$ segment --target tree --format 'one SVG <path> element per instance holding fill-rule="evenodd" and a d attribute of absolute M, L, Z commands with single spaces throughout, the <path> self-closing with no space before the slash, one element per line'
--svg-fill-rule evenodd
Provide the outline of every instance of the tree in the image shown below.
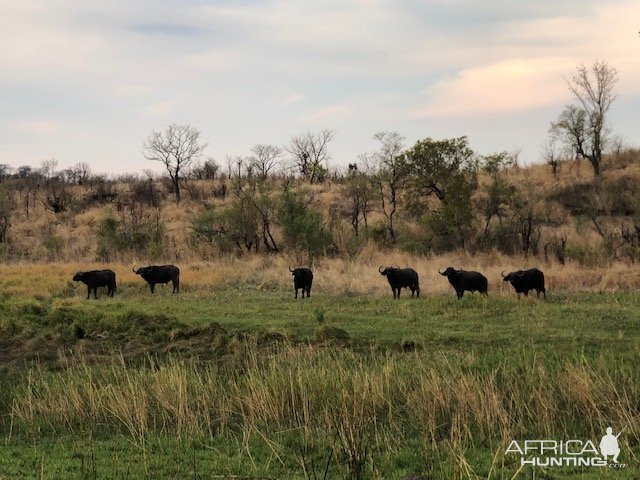
<path fill-rule="evenodd" d="M 209 158 L 202 164 L 197 164 L 192 170 L 192 177 L 198 180 L 215 180 L 219 173 L 221 168 L 219 163 L 213 158 Z"/>
<path fill-rule="evenodd" d="M 189 125 L 181 125 L 171 124 L 162 131 L 153 131 L 145 142 L 143 148 L 143 153 L 146 159 L 163 163 L 168 172 L 175 196 L 176 203 L 180 203 L 180 185 L 184 171 L 200 156 L 208 144 L 200 142 L 200 131 Z"/>
<path fill-rule="evenodd" d="M 401 154 L 404 148 L 404 137 L 397 132 L 377 132 L 373 138 L 380 142 L 380 148 L 370 156 L 365 156 L 364 161 L 372 172 L 370 177 L 373 184 L 378 191 L 381 204 L 381 210 L 385 218 L 387 237 L 392 243 L 396 243 L 396 231 L 394 223 L 394 219 L 398 206 L 399 195 L 405 184 L 406 178 L 402 163 Z"/>
<path fill-rule="evenodd" d="M 507 168 L 514 165 L 515 161 L 514 156 L 506 152 L 501 152 L 481 157 L 481 169 L 489 175 L 492 181 L 486 186 L 487 198 L 480 202 L 485 219 L 484 237 L 487 238 L 492 218 L 496 217 L 500 225 L 515 191 L 515 187 L 511 186 L 507 180 L 501 175 Z"/>
<path fill-rule="evenodd" d="M 473 212 L 471 197 L 476 186 L 476 176 L 477 164 L 473 150 L 469 147 L 467 138 L 462 137 L 437 141 L 430 138 L 419 141 L 409 150 L 403 154 L 400 168 L 408 174 L 409 208 L 415 211 L 423 211 L 428 205 L 425 199 L 434 195 L 439 201 L 439 207 L 431 210 L 426 219 L 432 232 L 444 240 L 443 248 L 464 247 L 473 222 Z M 490 169 L 499 169 L 501 157 L 490 159 Z"/>
<path fill-rule="evenodd" d="M 79 185 L 83 185 L 90 179 L 91 175 L 91 169 L 88 163 L 84 162 L 80 162 L 65 170 L 64 172 L 68 182 L 73 183 Z"/>
<path fill-rule="evenodd" d="M 286 244 L 295 249 L 305 252 L 311 260 L 325 253 L 327 249 L 331 246 L 332 240 L 331 236 L 323 226 L 322 215 L 310 207 L 310 198 L 306 196 L 304 192 L 294 192 L 286 187 L 279 198 L 278 218 Z"/>
<path fill-rule="evenodd" d="M 292 155 L 295 164 L 300 173 L 311 183 L 322 181 L 328 169 L 322 164 L 327 162 L 331 158 L 328 149 L 328 145 L 335 135 L 335 131 L 330 129 L 325 129 L 318 132 L 307 131 L 291 138 L 289 145 L 284 149 Z"/>
<path fill-rule="evenodd" d="M 256 144 L 251 150 L 254 155 L 250 159 L 253 172 L 262 180 L 266 179 L 270 173 L 277 167 L 283 151 L 277 146 L 262 144 Z"/>
<path fill-rule="evenodd" d="M 569 88 L 577 100 L 577 104 L 567 105 L 556 121 L 552 123 L 550 131 L 573 149 L 579 157 L 587 159 L 592 165 L 595 177 L 601 176 L 602 154 L 607 142 L 609 131 L 606 114 L 617 95 L 614 89 L 617 79 L 617 70 L 604 62 L 595 61 L 590 67 L 581 65 L 568 83 Z"/>
<path fill-rule="evenodd" d="M 11 223 L 11 217 L 14 210 L 13 194 L 9 187 L 2 185 L 0 188 L 0 244 L 6 244 L 8 239 L 8 233 Z"/>
<path fill-rule="evenodd" d="M 351 173 L 347 178 L 345 182 L 344 198 L 345 202 L 345 209 L 344 213 L 350 222 L 353 228 L 355 237 L 358 237 L 360 232 L 360 222 L 363 221 L 366 230 L 368 227 L 368 216 L 372 209 L 372 199 L 375 193 L 370 181 L 367 176 L 356 171 L 356 173 Z"/>
<path fill-rule="evenodd" d="M 13 171 L 12 167 L 6 164 L 0 164 L 0 183 L 2 182 L 10 176 L 12 169 Z"/>
<path fill-rule="evenodd" d="M 459 177 L 464 177 L 471 180 L 475 173 L 474 152 L 468 145 L 468 139 L 464 136 L 458 138 L 441 140 L 437 141 L 430 138 L 417 142 L 403 157 L 402 166 L 411 176 L 411 187 L 419 195 L 424 197 L 435 195 L 439 200 L 443 201 L 451 191 L 459 186 Z"/>

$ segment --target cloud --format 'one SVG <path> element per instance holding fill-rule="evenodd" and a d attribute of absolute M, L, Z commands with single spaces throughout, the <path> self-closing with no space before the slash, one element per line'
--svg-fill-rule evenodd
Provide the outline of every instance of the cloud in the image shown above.
<path fill-rule="evenodd" d="M 16 123 L 15 126 L 16 129 L 24 133 L 31 134 L 54 134 L 59 133 L 63 130 L 63 126 L 57 122 L 46 120 L 30 120 L 28 121 L 21 121 Z"/>
<path fill-rule="evenodd" d="M 193 25 L 176 24 L 168 23 L 150 23 L 148 24 L 141 24 L 130 27 L 130 30 L 139 33 L 157 35 L 155 34 L 164 35 L 189 36 L 200 35 L 207 32 L 207 29 Z"/>
<path fill-rule="evenodd" d="M 301 117 L 299 120 L 304 123 L 314 123 L 332 121 L 343 119 L 353 114 L 353 109 L 345 105 L 335 105 L 323 108 L 309 115 Z"/>
<path fill-rule="evenodd" d="M 152 119 L 159 118 L 163 119 L 169 117 L 178 111 L 182 106 L 182 102 L 179 100 L 167 100 L 163 101 L 159 101 L 145 106 L 137 110 L 138 114 L 142 117 Z"/>
<path fill-rule="evenodd" d="M 293 94 L 285 99 L 283 103 L 286 105 L 290 105 L 291 104 L 296 103 L 304 99 L 304 96 L 299 94 Z"/>
<path fill-rule="evenodd" d="M 424 92 L 428 98 L 425 106 L 411 111 L 409 116 L 414 118 L 461 115 L 471 114 L 475 115 L 524 109 L 557 103 L 569 98 L 567 88 L 561 77 L 567 70 L 567 60 L 562 58 L 545 58 L 533 60 L 515 59 L 500 62 L 481 67 L 464 70 L 451 78 L 444 79 L 427 88 Z"/>

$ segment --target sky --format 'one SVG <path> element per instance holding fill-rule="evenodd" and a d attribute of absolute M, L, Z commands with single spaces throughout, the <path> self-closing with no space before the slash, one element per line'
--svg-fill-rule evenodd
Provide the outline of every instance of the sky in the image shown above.
<path fill-rule="evenodd" d="M 310 130 L 334 129 L 336 134 L 329 146 L 330 167 L 340 168 L 377 148 L 374 133 L 393 130 L 405 136 L 407 148 L 423 138 L 443 139 L 467 135 L 471 148 L 480 154 L 517 150 L 522 163 L 541 162 L 550 124 L 573 99 L 566 83 L 580 66 L 603 60 L 618 71 L 617 96 L 609 115 L 613 131 L 629 146 L 640 146 L 640 0 L 547 0 L 528 2 L 500 0 L 261 0 L 100 0 L 0 0 L 0 164 L 40 166 L 44 160 L 55 159 L 61 169 L 84 161 L 99 173 L 134 173 L 149 169 L 161 172 L 162 165 L 144 159 L 142 145 L 151 132 L 173 123 L 196 126 L 207 145 L 203 158 L 212 158 L 225 166 L 227 156 L 249 155 L 254 144 L 287 145 L 292 136 Z"/>

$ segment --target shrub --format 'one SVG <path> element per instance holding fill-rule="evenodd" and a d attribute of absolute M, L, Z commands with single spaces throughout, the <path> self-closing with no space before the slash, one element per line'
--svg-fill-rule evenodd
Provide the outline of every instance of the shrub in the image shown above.
<path fill-rule="evenodd" d="M 323 227 L 321 214 L 311 209 L 309 201 L 302 192 L 295 192 L 287 189 L 281 194 L 278 212 L 278 218 L 284 234 L 286 243 L 292 248 L 305 251 L 312 258 L 324 254 L 332 245 L 332 239 L 330 233 Z"/>

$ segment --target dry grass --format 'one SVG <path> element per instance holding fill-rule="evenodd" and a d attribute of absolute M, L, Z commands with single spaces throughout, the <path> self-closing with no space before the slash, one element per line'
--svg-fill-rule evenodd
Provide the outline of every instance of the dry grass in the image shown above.
<path fill-rule="evenodd" d="M 265 357 L 249 346 L 242 376 L 213 367 L 201 368 L 179 360 L 132 370 L 118 360 L 107 366 L 91 367 L 81 364 L 60 373 L 49 373 L 41 369 L 32 370 L 25 385 L 16 390 L 11 411 L 12 423 L 17 429 L 34 432 L 51 431 L 58 432 L 121 431 L 143 448 L 148 434 L 173 434 L 179 439 L 210 438 L 220 432 L 253 430 L 319 432 L 336 439 L 349 463 L 366 461 L 367 452 L 391 452 L 414 434 L 432 443 L 447 442 L 459 448 L 485 442 L 504 441 L 526 435 L 530 438 L 561 438 L 565 435 L 577 434 L 598 436 L 607 424 L 628 425 L 624 441 L 636 443 L 640 440 L 637 403 L 640 392 L 640 384 L 631 376 L 612 374 L 606 362 L 595 361 L 590 365 L 568 363 L 554 366 L 530 361 L 516 366 L 505 363 L 497 369 L 470 368 L 475 364 L 448 357 L 431 357 L 427 362 L 420 353 L 403 357 L 365 358 L 346 351 L 329 354 L 315 347 L 293 347 L 285 345 L 272 355 Z"/>
<path fill-rule="evenodd" d="M 512 257 L 495 253 L 471 255 L 463 252 L 429 257 L 419 257 L 400 251 L 384 253 L 371 244 L 364 248 L 356 260 L 325 258 L 315 261 L 313 295 L 365 295 L 386 296 L 390 290 L 385 278 L 378 273 L 379 266 L 396 265 L 403 267 L 409 266 L 417 270 L 420 276 L 421 294 L 452 294 L 452 290 L 445 278 L 438 274 L 438 270 L 448 266 L 483 272 L 489 280 L 489 295 L 513 295 L 512 287 L 501 279 L 501 272 L 536 266 L 545 272 L 547 291 L 551 293 L 567 292 L 606 292 L 640 290 L 640 276 L 625 263 L 615 263 L 606 267 L 589 267 L 570 262 L 565 265 L 541 262 L 521 257 Z M 210 262 L 178 263 L 181 270 L 181 285 L 189 292 L 206 294 L 213 289 L 240 288 L 245 287 L 268 291 L 280 291 L 292 289 L 291 276 L 287 268 L 300 265 L 295 259 L 285 255 L 275 256 L 251 255 L 243 257 L 226 256 Z M 47 298 L 67 296 L 75 291 L 84 291 L 84 285 L 70 282 L 75 271 L 108 268 L 112 268 L 116 273 L 120 296 L 127 288 L 144 288 L 144 282 L 132 272 L 133 262 L 128 264 L 70 263 L 23 263 L 0 266 L 0 287 L 10 296 Z M 165 263 L 161 260 L 153 263 Z"/>
<path fill-rule="evenodd" d="M 91 193 L 91 187 L 73 187 L 72 192 L 79 206 L 72 211 L 54 214 L 44 208 L 41 190 L 35 205 L 31 207 L 28 218 L 16 193 L 16 205 L 9 232 L 11 253 L 17 258 L 39 261 L 73 262 L 78 260 L 93 261 L 97 258 L 97 227 L 104 218 L 113 217 L 120 220 L 127 216 L 127 199 L 132 185 L 120 184 L 113 187 L 122 197 L 115 203 L 104 206 L 85 202 Z M 558 201 L 550 201 L 551 197 L 576 187 L 592 185 L 593 181 L 590 166 L 584 162 L 562 162 L 557 179 L 553 177 L 549 166 L 539 164 L 509 169 L 505 174 L 505 178 L 533 201 L 535 211 L 550 222 L 544 227 L 540 247 L 559 236 L 566 236 L 570 245 L 600 250 L 604 253 L 594 262 L 605 266 L 608 261 L 602 247 L 602 239 L 591 222 L 572 216 Z M 187 194 L 180 205 L 176 205 L 166 191 L 159 213 L 166 230 L 163 250 L 173 262 L 192 263 L 204 258 L 215 258 L 215 249 L 202 247 L 194 248 L 187 241 L 192 217 L 202 209 L 205 202 L 220 209 L 229 204 L 232 194 L 223 199 L 212 198 L 211 191 L 217 183 L 198 181 L 193 184 L 202 192 L 204 200 L 193 201 Z M 639 151 L 630 150 L 606 159 L 603 181 L 615 195 L 615 186 L 623 178 L 629 186 L 640 181 Z M 313 205 L 327 216 L 330 208 L 337 207 L 339 212 L 344 202 L 344 185 L 330 182 L 320 185 L 304 186 L 299 182 L 292 182 L 295 188 L 304 188 L 314 195 Z M 604 214 L 598 220 L 604 228 L 612 232 L 619 230 L 621 223 L 628 222 L 628 218 Z M 401 205 L 397 222 L 408 231 L 418 231 L 421 227 L 409 218 L 403 218 L 405 208 Z M 341 218 L 339 227 L 334 232 L 336 236 L 351 237 L 351 227 L 346 218 Z M 133 263 L 135 255 L 130 252 L 113 253 L 114 262 Z M 371 225 L 384 222 L 381 213 L 375 211 L 370 214 Z M 145 207 L 143 215 L 156 216 L 151 207 Z M 483 227 L 483 219 L 478 216 L 476 225 L 480 232 Z M 487 175 L 480 174 L 480 182 L 483 186 L 488 182 Z M 477 199 L 487 194 L 481 188 L 476 194 Z M 157 188 L 164 190 L 162 182 L 158 181 Z M 376 198 L 373 207 L 378 207 Z M 340 229 L 345 235 L 337 234 Z"/>

